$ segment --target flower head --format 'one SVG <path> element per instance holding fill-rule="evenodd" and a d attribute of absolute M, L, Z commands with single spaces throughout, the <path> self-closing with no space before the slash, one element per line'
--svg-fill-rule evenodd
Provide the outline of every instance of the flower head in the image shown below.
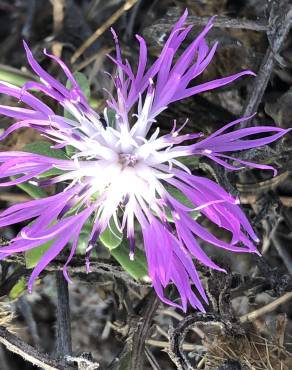
<path fill-rule="evenodd" d="M 257 252 L 254 244 L 258 239 L 246 217 L 238 205 L 238 201 L 213 181 L 203 177 L 193 175 L 180 158 L 205 155 L 231 171 L 247 166 L 263 169 L 274 169 L 269 166 L 253 164 L 233 157 L 228 153 L 261 146 L 270 143 L 284 135 L 286 131 L 276 127 L 253 127 L 231 131 L 243 118 L 229 124 L 205 139 L 201 133 L 184 134 L 174 125 L 168 134 L 160 135 L 155 119 L 169 104 L 195 94 L 225 85 L 244 75 L 253 75 L 249 70 L 195 86 L 192 81 L 204 71 L 213 58 L 217 45 L 208 46 L 205 37 L 212 26 L 212 19 L 174 62 L 178 50 L 190 31 L 192 26 L 183 27 L 187 15 L 186 11 L 174 27 L 159 56 L 151 66 L 147 68 L 147 48 L 143 37 L 137 36 L 140 47 L 139 61 L 135 73 L 127 60 L 123 61 L 117 37 L 113 31 L 116 47 L 116 58 L 111 57 L 117 67 L 117 73 L 112 77 L 116 88 L 115 96 L 110 94 L 106 105 L 115 113 L 115 126 L 109 121 L 107 109 L 104 114 L 106 125 L 102 123 L 99 115 L 92 109 L 73 76 L 65 64 L 58 58 L 45 52 L 48 57 L 55 60 L 63 70 L 71 84 L 71 88 L 67 88 L 47 73 L 35 60 L 28 46 L 24 43 L 28 61 L 34 71 L 40 78 L 40 82 L 28 82 L 21 88 L 1 82 L 0 92 L 16 98 L 26 104 L 27 108 L 0 106 L 0 113 L 18 120 L 2 134 L 1 140 L 19 127 L 30 127 L 37 130 L 52 141 L 52 148 L 59 149 L 69 145 L 74 147 L 74 154 L 64 159 L 29 153 L 12 151 L 0 153 L 0 177 L 4 179 L 0 186 L 9 186 L 33 180 L 44 186 L 61 182 L 65 184 L 65 189 L 54 195 L 12 206 L 0 214 L 0 227 L 32 220 L 12 241 L 10 245 L 1 248 L 0 258 L 35 248 L 49 241 L 51 245 L 32 272 L 29 282 L 30 289 L 37 276 L 64 248 L 68 248 L 68 259 L 64 266 L 64 275 L 68 279 L 67 268 L 76 250 L 80 233 L 84 225 L 90 221 L 93 227 L 88 241 L 87 262 L 100 234 L 114 221 L 118 229 L 124 232 L 130 243 L 130 259 L 135 257 L 135 222 L 140 224 L 142 232 L 149 273 L 153 286 L 161 300 L 169 304 L 186 310 L 188 302 L 194 307 L 204 311 L 201 299 L 207 302 L 207 298 L 193 262 L 193 258 L 213 269 L 224 271 L 212 261 L 199 245 L 198 238 L 223 249 L 236 252 Z M 192 215 L 195 210 L 232 235 L 231 242 L 218 239 L 198 222 Z M 69 113 L 70 119 L 56 114 L 43 102 L 28 92 L 29 88 L 42 92 L 54 99 Z M 174 283 L 181 298 L 181 303 L 171 301 L 164 296 L 164 288 L 170 283 Z M 52 169 L 59 170 L 58 174 L 40 180 L 40 175 Z M 187 204 L 174 195 L 177 191 L 188 200 Z M 197 288 L 197 294 L 192 290 L 192 283 Z"/>

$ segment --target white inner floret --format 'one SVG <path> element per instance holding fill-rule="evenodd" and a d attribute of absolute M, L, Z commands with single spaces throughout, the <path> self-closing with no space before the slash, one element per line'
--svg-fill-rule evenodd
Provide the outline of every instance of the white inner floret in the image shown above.
<path fill-rule="evenodd" d="M 166 220 L 165 210 L 168 193 L 163 183 L 173 176 L 172 166 L 180 167 L 184 171 L 191 172 L 176 158 L 186 155 L 185 147 L 177 145 L 184 141 L 187 135 L 180 136 L 175 124 L 172 131 L 166 135 L 159 136 L 159 127 L 150 135 L 149 130 L 155 120 L 151 113 L 151 107 L 153 100 L 154 90 L 147 92 L 143 105 L 141 96 L 138 105 L 138 114 L 132 116 L 137 119 L 132 126 L 125 117 L 126 110 L 122 109 L 124 115 L 115 114 L 116 128 L 112 127 L 106 109 L 104 113 L 106 128 L 101 122 L 98 115 L 94 118 L 77 110 L 72 108 L 70 103 L 66 105 L 67 110 L 73 115 L 75 119 L 66 119 L 69 137 L 67 143 L 76 148 L 77 152 L 71 157 L 75 164 L 71 171 L 59 176 L 58 181 L 71 181 L 69 188 L 78 183 L 83 185 L 87 189 L 83 198 L 89 204 L 95 201 L 96 209 L 95 221 L 97 229 L 100 233 L 109 225 L 109 221 L 113 218 L 119 231 L 126 229 L 128 237 L 133 237 L 134 231 L 134 219 L 141 211 L 149 220 L 154 215 L 161 220 Z M 52 134 L 54 141 L 61 143 L 64 139 L 54 130 Z M 118 221 L 119 215 L 122 216 L 122 220 Z M 118 211 L 122 208 L 123 212 Z"/>

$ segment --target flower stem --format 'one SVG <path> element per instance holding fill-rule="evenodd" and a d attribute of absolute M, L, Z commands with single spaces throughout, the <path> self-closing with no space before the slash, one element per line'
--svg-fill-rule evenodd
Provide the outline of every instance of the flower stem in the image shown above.
<path fill-rule="evenodd" d="M 57 343 L 56 347 L 57 353 L 57 357 L 61 358 L 65 358 L 65 356 L 72 354 L 71 326 L 70 316 L 69 293 L 68 288 L 68 284 L 63 275 L 62 271 L 57 271 L 56 274 L 57 301 L 57 310 L 56 314 L 57 324 L 56 331 Z"/>

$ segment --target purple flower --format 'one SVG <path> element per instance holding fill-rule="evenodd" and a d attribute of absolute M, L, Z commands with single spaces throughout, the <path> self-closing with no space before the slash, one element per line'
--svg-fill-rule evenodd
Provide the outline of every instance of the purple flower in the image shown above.
<path fill-rule="evenodd" d="M 106 127 L 102 123 L 99 115 L 92 109 L 70 71 L 60 59 L 45 52 L 48 57 L 54 59 L 64 71 L 72 87 L 68 89 L 47 73 L 35 60 L 28 46 L 24 43 L 28 60 L 33 70 L 40 78 L 40 82 L 28 82 L 21 88 L 2 82 L 0 86 L 0 92 L 22 101 L 28 108 L 0 106 L 0 113 L 18 120 L 3 133 L 1 139 L 20 127 L 32 127 L 54 142 L 52 148 L 74 147 L 75 153 L 68 159 L 53 158 L 31 153 L 10 151 L 0 153 L 0 177 L 4 179 L 0 186 L 9 186 L 33 180 L 44 186 L 61 182 L 67 185 L 64 190 L 53 196 L 12 206 L 0 214 L 0 228 L 25 221 L 31 222 L 12 240 L 10 245 L 1 248 L 0 258 L 35 248 L 47 242 L 52 243 L 32 272 L 28 285 L 31 291 L 34 280 L 41 272 L 65 247 L 69 255 L 64 267 L 64 275 L 68 279 L 67 268 L 76 250 L 80 233 L 85 223 L 92 222 L 92 230 L 88 241 L 87 262 L 99 236 L 109 225 L 110 220 L 114 221 L 117 228 L 125 233 L 130 245 L 130 259 L 134 258 L 134 228 L 137 221 L 141 227 L 148 264 L 148 274 L 157 293 L 163 302 L 186 310 L 188 302 L 194 307 L 204 311 L 201 299 L 207 302 L 207 298 L 193 262 L 193 258 L 213 269 L 225 271 L 210 260 L 199 244 L 199 239 L 229 251 L 258 253 L 254 244 L 258 239 L 245 215 L 238 206 L 239 202 L 218 185 L 209 179 L 193 175 L 180 159 L 191 156 L 206 156 L 230 170 L 237 170 L 247 166 L 262 169 L 274 169 L 269 166 L 254 164 L 232 157 L 229 153 L 261 146 L 275 141 L 287 132 L 281 128 L 260 126 L 230 131 L 245 117 L 231 123 L 204 139 L 202 134 L 180 134 L 181 128 L 173 127 L 167 135 L 160 135 L 155 119 L 171 103 L 198 93 L 223 86 L 244 75 L 252 75 L 251 70 L 194 86 L 191 82 L 204 71 L 213 58 L 218 43 L 209 48 L 204 38 L 212 26 L 212 18 L 198 36 L 174 62 L 177 51 L 191 30 L 191 26 L 182 28 L 188 13 L 186 11 L 174 27 L 159 56 L 147 70 L 147 49 L 144 39 L 137 35 L 140 46 L 139 62 L 135 73 L 127 61 L 122 60 L 117 37 L 113 31 L 116 47 L 116 58 L 111 58 L 117 66 L 117 73 L 113 78 L 116 89 L 115 97 L 109 94 L 108 107 L 115 112 L 115 126 L 110 125 L 107 108 L 104 113 Z M 192 217 L 194 209 L 231 234 L 231 241 L 227 242 L 217 238 Z M 71 116 L 67 118 L 56 114 L 44 103 L 29 93 L 29 89 L 40 91 L 56 100 Z M 171 283 L 175 284 L 181 299 L 180 303 L 172 302 L 164 296 L 164 288 Z M 60 173 L 43 180 L 38 177 L 51 169 L 58 169 Z M 188 206 L 173 194 L 173 189 L 189 200 Z M 197 288 L 197 294 L 192 289 L 192 283 Z"/>

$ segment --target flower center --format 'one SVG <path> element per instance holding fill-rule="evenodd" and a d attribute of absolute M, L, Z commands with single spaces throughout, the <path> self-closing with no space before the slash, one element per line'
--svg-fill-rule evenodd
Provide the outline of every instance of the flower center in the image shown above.
<path fill-rule="evenodd" d="M 136 156 L 137 155 L 122 153 L 120 154 L 119 155 L 119 161 L 123 168 L 128 167 L 134 167 L 136 164 L 138 160 Z"/>

